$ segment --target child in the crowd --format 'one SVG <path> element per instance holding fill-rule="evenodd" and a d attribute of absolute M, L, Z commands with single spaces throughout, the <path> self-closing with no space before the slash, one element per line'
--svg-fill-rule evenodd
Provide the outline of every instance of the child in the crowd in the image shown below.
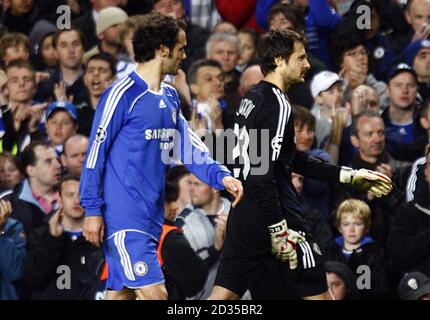
<path fill-rule="evenodd" d="M 326 150 L 332 157 L 333 161 L 337 163 L 342 134 L 347 117 L 345 110 L 342 106 L 344 96 L 343 81 L 338 74 L 330 71 L 323 71 L 315 75 L 311 83 L 311 92 L 315 102 L 311 111 L 316 118 L 316 130 L 317 146 L 322 149 Z"/>
<path fill-rule="evenodd" d="M 0 190 L 13 189 L 17 185 L 23 181 L 25 176 L 24 170 L 19 159 L 15 156 L 8 152 L 3 152 L 0 156 Z"/>
<path fill-rule="evenodd" d="M 360 294 L 363 299 L 376 298 L 380 297 L 387 293 L 388 289 L 388 283 L 383 249 L 367 234 L 371 224 L 371 211 L 369 207 L 365 202 L 355 199 L 347 199 L 340 204 L 336 212 L 336 226 L 341 236 L 336 237 L 333 246 L 327 250 L 327 261 L 331 260 L 345 262 L 353 272 L 363 272 L 363 266 L 369 268 L 370 276 L 369 280 L 363 279 Z"/>
<path fill-rule="evenodd" d="M 3 68 L 10 64 L 11 61 L 20 59 L 24 60 L 28 62 L 30 55 L 29 41 L 27 36 L 22 33 L 10 32 L 4 34 L 0 39 L 0 66 Z"/>
<path fill-rule="evenodd" d="M 63 146 L 66 140 L 72 136 L 76 134 L 78 127 L 78 115 L 76 106 L 74 104 L 67 101 L 55 101 L 48 105 L 46 113 L 46 129 L 48 140 L 52 145 L 55 149 L 59 156 L 63 151 Z"/>

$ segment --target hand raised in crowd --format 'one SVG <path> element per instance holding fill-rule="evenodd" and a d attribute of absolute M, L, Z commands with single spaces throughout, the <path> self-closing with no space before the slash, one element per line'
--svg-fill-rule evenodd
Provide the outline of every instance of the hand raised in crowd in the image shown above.
<path fill-rule="evenodd" d="M 228 216 L 225 214 L 219 214 L 215 219 L 216 224 L 215 229 L 215 241 L 214 246 L 217 251 L 219 251 L 222 249 L 226 235 L 226 231 L 227 225 Z"/>
<path fill-rule="evenodd" d="M 35 73 L 35 81 L 36 85 L 49 79 L 50 78 L 50 74 L 47 72 L 42 72 L 38 71 L 36 72 Z"/>
<path fill-rule="evenodd" d="M 67 0 L 67 4 L 70 8 L 71 10 L 75 15 L 79 15 L 81 11 L 81 8 L 79 3 L 78 0 Z"/>
<path fill-rule="evenodd" d="M 14 124 L 15 130 L 18 131 L 21 127 L 22 122 L 26 121 L 32 114 L 32 109 L 31 111 L 32 106 L 29 104 L 14 104 L 16 105 L 11 105 L 11 110 L 13 114 Z"/>
<path fill-rule="evenodd" d="M 361 111 L 367 110 L 370 102 L 369 100 L 368 91 L 366 90 L 360 90 L 358 89 L 353 92 L 354 97 L 356 97 L 357 104 L 357 108 L 360 112 Z M 357 114 L 359 113 L 358 111 Z"/>
<path fill-rule="evenodd" d="M 103 217 L 101 216 L 88 216 L 90 217 L 85 217 L 83 228 L 83 235 L 87 241 L 98 247 L 100 247 L 104 237 L 104 224 Z"/>
<path fill-rule="evenodd" d="M 348 82 L 348 86 L 350 90 L 353 89 L 362 84 L 365 83 L 367 76 L 367 70 L 366 70 L 362 67 L 358 67 L 353 69 L 351 68 L 345 68 L 340 71 L 339 74 L 342 78 L 345 78 Z"/>
<path fill-rule="evenodd" d="M 39 124 L 42 119 L 43 115 L 48 104 L 46 103 L 39 103 L 41 104 L 36 104 L 30 107 L 30 120 L 28 125 L 28 129 L 30 133 L 32 133 L 36 132 L 39 128 Z"/>
<path fill-rule="evenodd" d="M 28 125 L 28 129 L 30 133 L 32 133 L 38 130 L 38 126 L 41 120 L 42 120 L 43 114 L 48 104 L 46 103 L 41 103 L 33 105 L 27 104 L 19 104 L 11 106 L 12 114 L 13 112 L 14 124 L 15 130 L 20 130 L 22 123 L 29 119 Z"/>
<path fill-rule="evenodd" d="M 192 122 L 192 128 L 198 135 L 197 131 L 200 130 L 206 130 L 207 128 L 207 119 L 199 114 L 197 110 L 197 107 L 193 107 L 192 110 L 191 120 Z"/>
<path fill-rule="evenodd" d="M 179 69 L 177 74 L 174 78 L 174 83 L 172 84 L 176 89 L 181 97 L 189 104 L 187 105 L 191 105 L 191 94 L 189 86 L 186 80 L 186 76 L 185 72 L 180 69 Z"/>
<path fill-rule="evenodd" d="M 213 130 L 218 129 L 224 129 L 224 127 L 222 121 L 222 111 L 219 100 L 214 96 L 213 95 L 208 98 L 207 103 L 210 107 L 211 110 L 209 114 L 210 117 L 212 122 L 212 126 Z"/>
<path fill-rule="evenodd" d="M 59 208 L 56 213 L 53 214 L 49 221 L 49 228 L 50 234 L 54 237 L 59 237 L 63 234 L 64 230 L 64 228 L 62 224 L 63 218 L 62 212 L 62 208 Z"/>
<path fill-rule="evenodd" d="M 12 206 L 10 202 L 11 201 L 4 200 L 0 200 L 0 231 L 4 231 L 4 227 L 6 223 L 11 215 L 13 210 L 12 211 Z"/>
<path fill-rule="evenodd" d="M 330 143 L 337 145 L 340 145 L 342 140 L 343 131 L 345 127 L 348 115 L 348 111 L 343 108 L 337 107 L 336 108 L 336 103 L 333 103 L 331 110 L 332 127 L 330 139 Z"/>
<path fill-rule="evenodd" d="M 388 164 L 384 163 L 381 163 L 380 165 L 376 167 L 376 171 L 384 174 L 390 178 L 391 180 L 393 176 L 393 171 L 392 167 Z"/>
<path fill-rule="evenodd" d="M 411 43 L 412 43 L 416 41 L 425 39 L 429 37 L 430 33 L 430 25 L 428 24 L 426 24 L 422 26 L 421 29 L 417 30 L 414 34 L 413 39 L 412 37 Z"/>
<path fill-rule="evenodd" d="M 66 85 L 64 81 L 60 81 L 59 83 L 54 84 L 54 94 L 56 101 L 66 101 L 73 102 L 73 95 L 67 96 L 66 89 Z"/>

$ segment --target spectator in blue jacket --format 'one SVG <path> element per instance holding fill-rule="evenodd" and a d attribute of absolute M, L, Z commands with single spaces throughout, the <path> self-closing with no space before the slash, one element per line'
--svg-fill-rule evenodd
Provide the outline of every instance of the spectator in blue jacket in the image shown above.
<path fill-rule="evenodd" d="M 0 203 L 0 300 L 18 300 L 19 298 L 16 290 L 12 282 L 19 279 L 23 276 L 23 271 L 26 259 L 26 240 L 22 223 L 14 219 L 9 218 L 12 212 L 12 207 L 10 201 L 1 200 Z"/>

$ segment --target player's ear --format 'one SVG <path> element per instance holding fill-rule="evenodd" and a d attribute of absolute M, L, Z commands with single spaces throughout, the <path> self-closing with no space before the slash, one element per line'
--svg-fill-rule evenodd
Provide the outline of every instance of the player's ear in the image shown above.
<path fill-rule="evenodd" d="M 170 50 L 167 46 L 163 45 L 160 45 L 159 49 L 157 49 L 157 51 L 160 55 L 160 56 L 164 58 L 168 56 L 170 52 Z"/>
<path fill-rule="evenodd" d="M 285 59 L 279 56 L 275 58 L 274 61 L 277 67 L 278 67 L 282 66 L 285 62 Z"/>
<path fill-rule="evenodd" d="M 189 85 L 191 93 L 196 96 L 199 94 L 199 86 L 196 84 L 191 84 Z"/>
<path fill-rule="evenodd" d="M 359 142 L 358 138 L 354 135 L 351 135 L 350 138 L 351 144 L 356 148 L 360 147 L 359 146 Z"/>

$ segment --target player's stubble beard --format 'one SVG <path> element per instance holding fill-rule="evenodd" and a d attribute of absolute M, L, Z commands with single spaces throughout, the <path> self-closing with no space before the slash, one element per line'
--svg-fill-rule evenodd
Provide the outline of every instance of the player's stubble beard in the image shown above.
<path fill-rule="evenodd" d="M 305 76 L 307 72 L 307 70 L 303 71 L 301 71 L 299 75 L 297 77 L 291 78 L 293 77 L 288 77 L 287 83 L 289 87 L 292 85 L 300 84 L 305 82 Z"/>

